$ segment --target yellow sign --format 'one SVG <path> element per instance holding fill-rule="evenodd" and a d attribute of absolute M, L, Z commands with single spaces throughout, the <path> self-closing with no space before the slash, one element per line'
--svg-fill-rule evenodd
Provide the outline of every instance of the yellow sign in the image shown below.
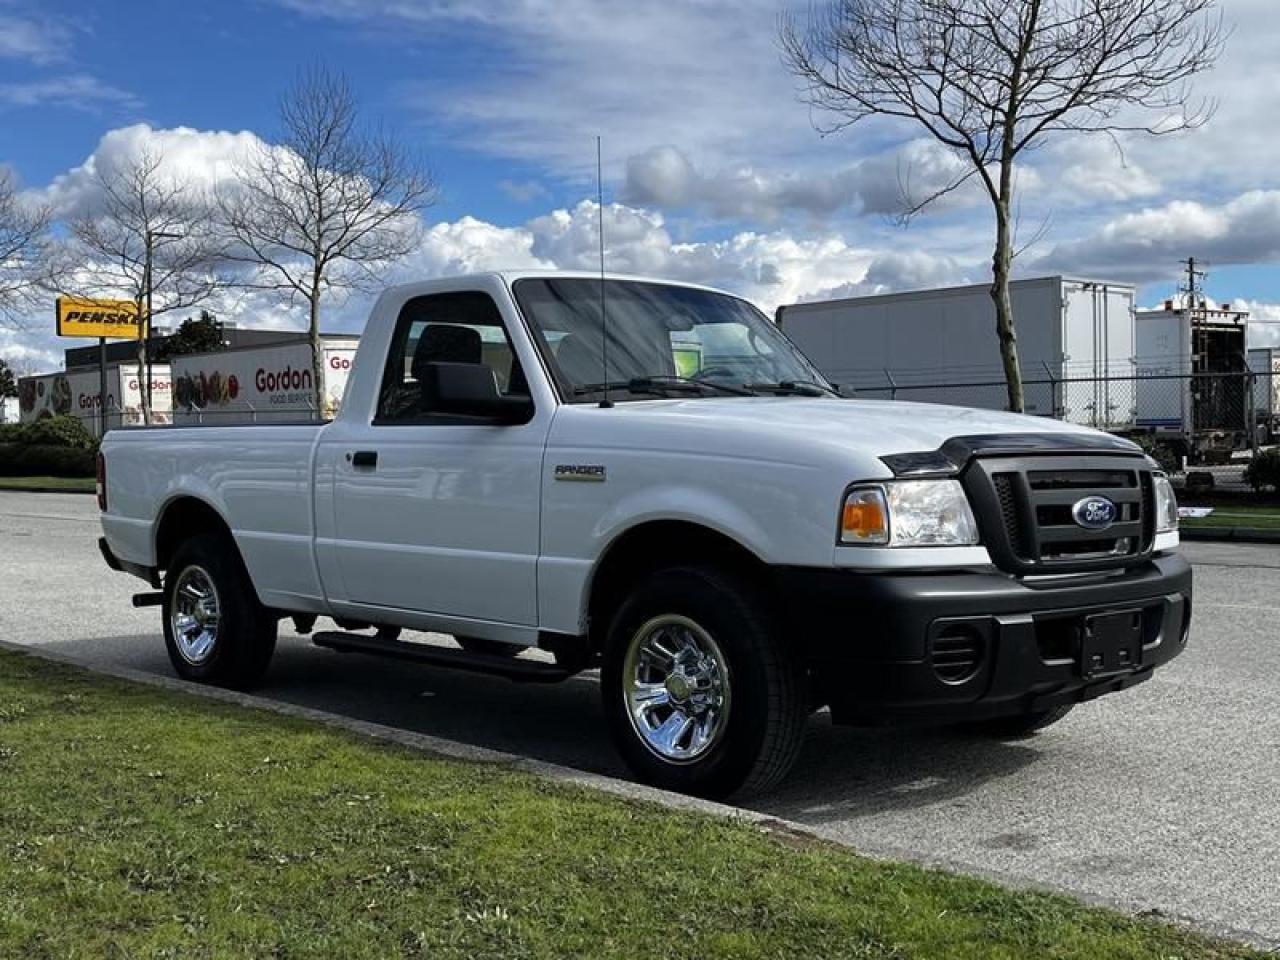
<path fill-rule="evenodd" d="M 56 299 L 57 335 L 65 337 L 77 337 L 138 339 L 146 335 L 146 324 L 140 320 L 136 304 L 129 300 L 90 299 L 66 296 Z"/>

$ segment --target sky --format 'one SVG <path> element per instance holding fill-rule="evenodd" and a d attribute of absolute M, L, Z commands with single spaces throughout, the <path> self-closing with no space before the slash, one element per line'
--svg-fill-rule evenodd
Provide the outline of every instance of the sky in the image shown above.
<path fill-rule="evenodd" d="M 424 214 L 423 244 L 388 273 L 388 282 L 501 267 L 592 267 L 596 266 L 595 136 L 603 138 L 607 260 L 611 270 L 708 283 L 746 296 L 767 310 L 794 301 L 987 281 L 993 228 L 989 204 L 977 191 L 959 191 L 903 226 L 897 217 L 904 183 L 919 191 L 948 178 L 956 161 L 910 126 L 882 119 L 823 136 L 781 60 L 776 33 L 786 2 L 757 0 L 231 0 L 205 4 L 133 0 L 0 0 L 0 159 L 30 196 L 69 216 L 93 203 L 94 166 L 157 151 L 170 173 L 194 183 L 217 184 L 254 138 L 276 138 L 278 98 L 303 68 L 318 62 L 347 74 L 368 120 L 398 135 L 426 159 L 440 187 L 439 201 Z M 1143 305 L 1173 295 L 1186 256 L 1208 263 L 1210 297 L 1253 309 L 1255 345 L 1280 340 L 1280 133 L 1270 123 L 1280 112 L 1280 56 L 1273 0 L 1218 0 L 1231 35 L 1217 68 L 1197 81 L 1196 92 L 1218 102 L 1213 119 L 1201 129 L 1169 137 L 1072 137 L 1050 142 L 1019 166 L 1019 276 L 1062 274 L 1138 284 Z M 52 336 L 52 303 L 18 330 L 0 329 L 0 353 L 24 369 L 57 369 L 63 345 Z M 211 307 L 244 326 L 303 327 L 304 308 L 256 296 L 224 295 Z M 370 298 L 358 295 L 325 303 L 324 328 L 359 331 Z"/>

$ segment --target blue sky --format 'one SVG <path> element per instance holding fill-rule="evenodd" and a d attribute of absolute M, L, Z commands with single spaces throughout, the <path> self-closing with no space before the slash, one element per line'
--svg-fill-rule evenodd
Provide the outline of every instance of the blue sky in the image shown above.
<path fill-rule="evenodd" d="M 42 184 L 87 158 L 106 129 L 142 121 L 156 128 L 184 126 L 205 130 L 253 130 L 268 135 L 275 128 L 277 99 L 303 66 L 315 59 L 343 70 L 350 78 L 368 114 L 395 126 L 427 155 L 446 190 L 434 215 L 450 220 L 467 213 L 484 218 L 519 218 L 524 211 L 496 186 L 501 180 L 527 181 L 537 173 L 527 164 L 470 150 L 445 131 L 405 109 L 414 88 L 430 75 L 448 84 L 465 83 L 466 74 L 495 53 L 462 26 L 437 36 L 425 33 L 406 40 L 370 25 L 312 17 L 260 0 L 223 0 L 214 4 L 147 2 L 86 3 L 49 0 L 35 5 L 0 4 L 0 14 L 32 11 L 32 19 L 49 25 L 55 47 L 43 62 L 0 59 L 0 86 L 51 83 L 70 76 L 90 76 L 102 86 L 118 88 L 120 96 L 52 98 L 26 106 L 10 105 L 0 113 L 0 161 L 16 168 L 25 184 Z"/>
<path fill-rule="evenodd" d="M 215 179 L 228 160 L 232 132 L 273 139 L 278 97 L 303 66 L 318 61 L 347 73 L 366 113 L 423 151 L 441 185 L 441 201 L 427 213 L 425 247 L 394 270 L 391 279 L 487 266 L 587 266 L 594 252 L 594 135 L 604 136 L 611 267 L 728 286 L 769 308 L 783 301 L 986 280 L 991 220 L 982 197 L 962 192 L 903 228 L 891 220 L 905 180 L 925 186 L 950 173 L 953 161 L 909 127 L 877 122 L 823 139 L 780 62 L 775 36 L 781 0 L 230 0 L 203 4 L 122 0 L 108 4 L 58 0 L 0 0 L 0 164 L 13 169 L 29 193 L 66 211 L 85 201 L 89 165 L 158 146 L 180 177 Z M 1236 29 L 1222 63 L 1198 88 L 1221 102 L 1213 122 L 1198 132 L 1159 141 L 1125 137 L 1123 155 L 1104 139 L 1059 141 L 1031 156 L 1021 172 L 1024 235 L 1044 234 L 1019 260 L 1022 274 L 1064 273 L 1139 283 L 1143 302 L 1153 303 L 1172 293 L 1180 259 L 1193 254 L 1210 264 L 1212 296 L 1250 304 L 1261 319 L 1280 320 L 1280 178 L 1271 119 L 1280 107 L 1280 93 L 1258 79 L 1276 75 L 1274 0 L 1220 0 L 1225 17 Z M 0 351 L 50 359 L 55 346 L 45 336 L 4 331 Z M 288 325 L 299 319 L 285 307 L 240 301 L 251 322 Z M 329 327 L 357 329 L 366 301 L 332 303 Z"/>

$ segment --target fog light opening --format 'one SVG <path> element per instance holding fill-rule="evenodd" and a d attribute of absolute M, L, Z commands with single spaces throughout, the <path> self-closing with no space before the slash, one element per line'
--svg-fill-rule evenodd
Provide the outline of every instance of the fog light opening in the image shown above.
<path fill-rule="evenodd" d="M 953 685 L 965 683 L 977 674 L 982 664 L 985 644 L 982 634 L 972 625 L 960 624 L 950 624 L 941 628 L 932 641 L 932 662 L 935 673 L 942 682 Z"/>

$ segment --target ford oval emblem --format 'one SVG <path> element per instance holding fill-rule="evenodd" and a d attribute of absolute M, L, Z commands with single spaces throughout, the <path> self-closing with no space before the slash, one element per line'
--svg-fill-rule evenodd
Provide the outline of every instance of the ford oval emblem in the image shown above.
<path fill-rule="evenodd" d="M 1116 520 L 1118 516 L 1118 509 L 1114 502 L 1104 497 L 1098 496 L 1090 496 L 1077 501 L 1072 508 L 1072 517 L 1077 525 L 1088 530 L 1104 530 L 1110 527 Z"/>

